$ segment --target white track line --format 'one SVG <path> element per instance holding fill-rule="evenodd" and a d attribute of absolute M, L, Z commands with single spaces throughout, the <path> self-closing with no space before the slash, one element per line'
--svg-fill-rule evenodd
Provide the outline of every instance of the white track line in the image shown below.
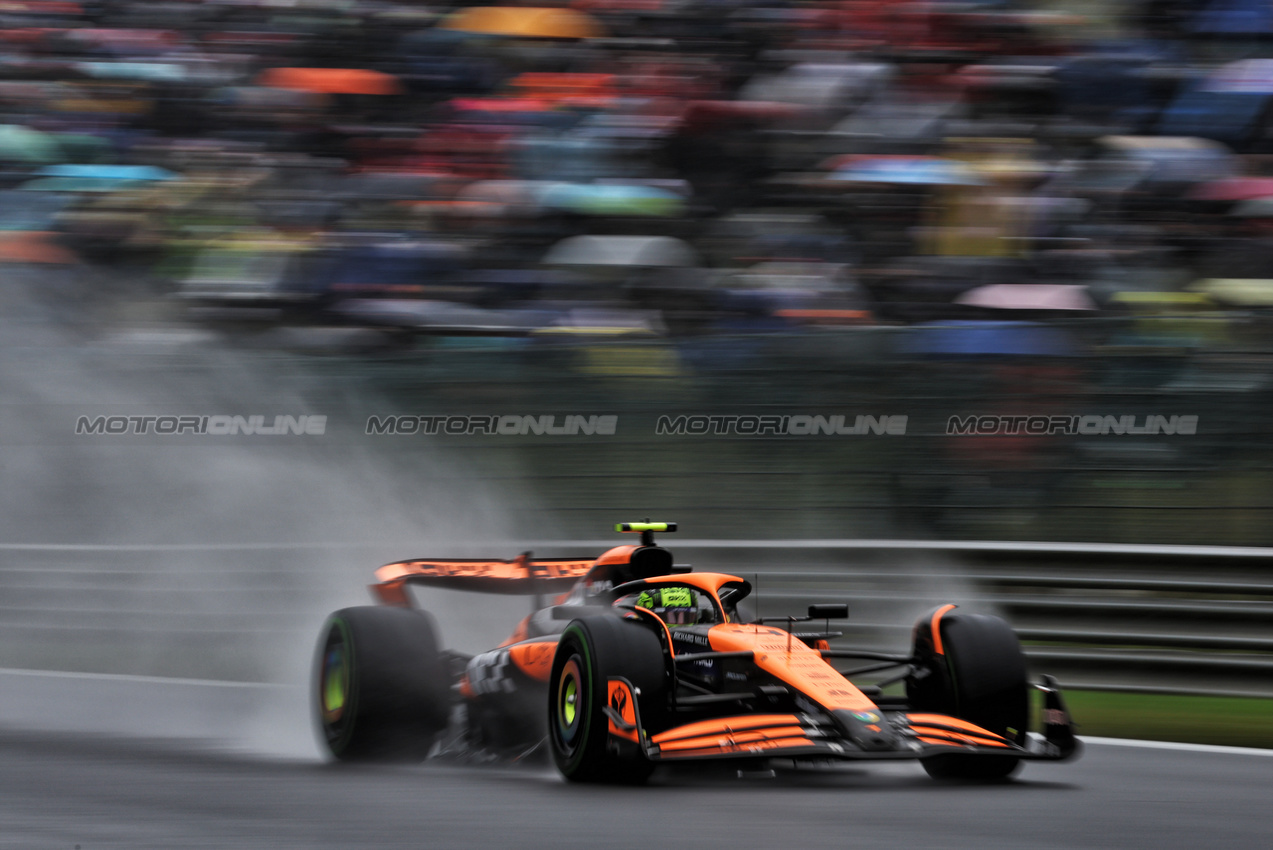
<path fill-rule="evenodd" d="M 40 670 L 13 668 L 0 668 L 0 676 L 20 676 L 44 678 L 54 678 L 167 685 L 257 689 L 265 688 L 274 689 L 288 687 L 280 684 L 219 680 L 215 680 L 119 674 Z"/>
<path fill-rule="evenodd" d="M 1082 743 L 1103 746 L 1117 746 L 1224 754 L 1247 755 L 1273 757 L 1273 749 L 1266 749 L 1176 742 L 1113 738 L 1080 736 Z"/>
<path fill-rule="evenodd" d="M 186 686 L 261 689 L 286 689 L 287 685 L 248 682 L 97 673 L 0 668 L 0 676 L 21 676 L 70 679 Z M 1100 746 L 1114 746 L 1224 754 L 1273 757 L 1273 749 L 1266 749 L 1159 741 L 1081 736 L 1082 743 Z"/>

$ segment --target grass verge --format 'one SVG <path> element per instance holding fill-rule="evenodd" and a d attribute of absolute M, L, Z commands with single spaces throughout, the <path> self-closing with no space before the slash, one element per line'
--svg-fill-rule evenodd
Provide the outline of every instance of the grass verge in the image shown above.
<path fill-rule="evenodd" d="M 1189 696 L 1068 690 L 1062 693 L 1081 736 L 1132 738 L 1234 746 L 1273 748 L 1273 699 L 1230 697 Z"/>

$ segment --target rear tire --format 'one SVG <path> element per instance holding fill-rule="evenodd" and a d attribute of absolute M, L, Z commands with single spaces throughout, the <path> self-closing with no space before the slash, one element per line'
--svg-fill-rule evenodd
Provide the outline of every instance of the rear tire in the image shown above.
<path fill-rule="evenodd" d="M 446 728 L 450 712 L 449 670 L 439 651 L 432 618 L 423 612 L 399 608 L 364 606 L 343 609 L 330 616 L 321 634 L 315 663 L 314 702 L 317 730 L 323 745 L 335 759 L 347 762 L 420 762 L 426 758 L 439 732 Z"/>
<path fill-rule="evenodd" d="M 1029 711 L 1029 689 L 1025 658 L 1015 632 L 1003 619 L 988 615 L 950 612 L 940 619 L 939 626 L 943 653 L 938 655 L 932 641 L 929 616 L 917 625 L 914 653 L 924 674 L 906 681 L 911 710 L 947 714 L 967 721 L 1022 745 L 1026 742 Z M 932 778 L 947 780 L 993 781 L 1008 778 L 1020 768 L 1020 758 L 949 753 L 922 759 L 922 765 Z"/>
<path fill-rule="evenodd" d="M 610 749 L 608 717 L 603 710 L 607 704 L 608 679 L 623 676 L 639 693 L 637 700 L 642 725 L 649 731 L 657 731 L 665 720 L 667 693 L 667 673 L 662 644 L 651 628 L 635 621 L 607 615 L 573 621 L 563 632 L 555 656 L 549 683 L 548 714 L 549 738 L 554 760 L 563 776 L 569 781 L 639 784 L 647 780 L 655 765 L 639 753 L 621 754 Z"/>

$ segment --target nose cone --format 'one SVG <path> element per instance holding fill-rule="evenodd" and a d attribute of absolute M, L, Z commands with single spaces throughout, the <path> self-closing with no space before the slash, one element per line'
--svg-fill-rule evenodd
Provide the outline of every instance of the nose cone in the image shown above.
<path fill-rule="evenodd" d="M 870 710 L 860 711 L 844 709 L 839 709 L 832 712 L 833 719 L 847 738 L 854 744 L 864 751 L 885 751 L 897 749 L 898 739 L 895 732 L 879 710 Z"/>

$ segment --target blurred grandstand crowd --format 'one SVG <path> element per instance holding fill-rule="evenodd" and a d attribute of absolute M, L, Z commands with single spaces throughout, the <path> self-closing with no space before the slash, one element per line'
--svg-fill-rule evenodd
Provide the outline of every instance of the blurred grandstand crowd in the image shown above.
<path fill-rule="evenodd" d="M 114 296 L 183 320 L 376 330 L 398 341 L 420 333 L 678 336 L 844 326 L 1112 315 L 1229 316 L 1273 305 L 1273 57 L 1273 4 L 1240 0 L 1104 4 L 1100 21 L 1035 3 L 886 0 L 548 0 L 500 5 L 342 0 L 3 0 L 0 4 L 0 262 L 59 267 L 90 283 L 113 274 Z"/>

